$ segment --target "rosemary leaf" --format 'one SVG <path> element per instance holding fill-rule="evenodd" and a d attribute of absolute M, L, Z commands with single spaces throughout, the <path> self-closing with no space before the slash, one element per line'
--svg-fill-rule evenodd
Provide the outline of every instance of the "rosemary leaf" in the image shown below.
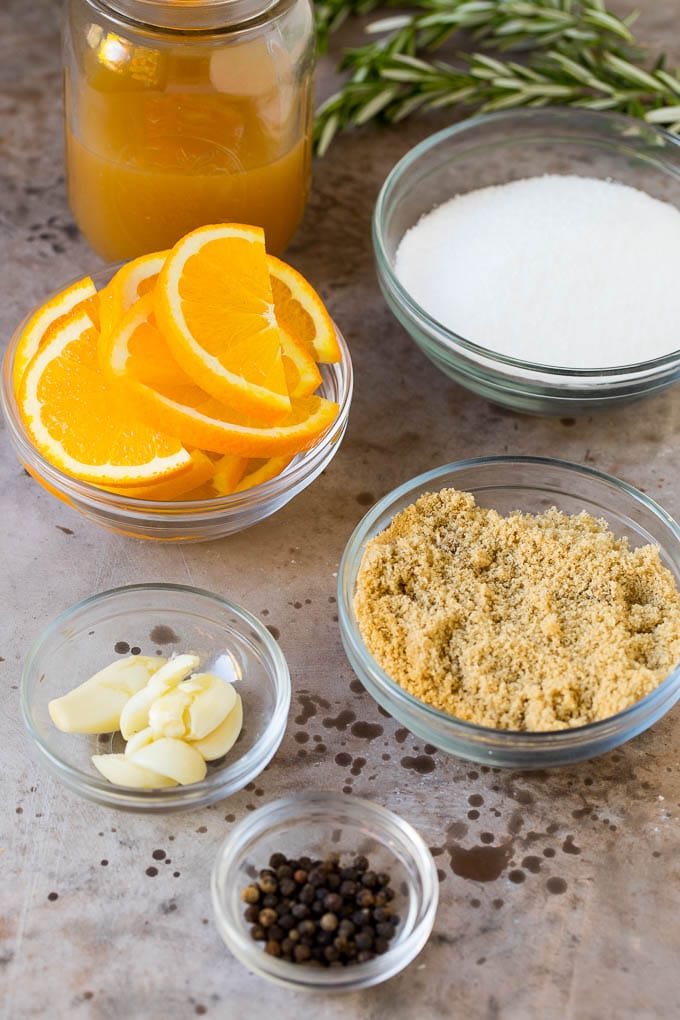
<path fill-rule="evenodd" d="M 638 48 L 631 29 L 637 13 L 620 18 L 606 8 L 605 0 L 415 0 L 415 6 L 404 0 L 315 0 L 320 44 L 349 15 L 364 14 L 378 7 L 402 9 L 400 13 L 378 19 L 366 28 L 371 42 L 345 51 L 339 66 L 349 74 L 345 83 L 318 109 L 314 132 L 315 150 L 322 155 L 341 131 L 378 119 L 394 123 L 416 113 L 448 107 L 460 108 L 463 112 L 500 110 L 524 106 L 533 108 L 555 103 L 595 110 L 618 110 L 663 126 L 670 132 L 680 132 L 680 71 L 667 69 L 662 55 L 652 61 Z M 430 57 L 457 31 L 467 34 L 478 51 L 459 54 L 451 64 Z M 504 52 L 521 49 L 521 60 L 504 60 Z"/>

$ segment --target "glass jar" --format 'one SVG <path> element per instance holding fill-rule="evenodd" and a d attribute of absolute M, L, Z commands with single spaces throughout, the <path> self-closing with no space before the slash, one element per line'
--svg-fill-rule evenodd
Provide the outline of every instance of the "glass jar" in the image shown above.
<path fill-rule="evenodd" d="M 110 262 L 168 248 L 190 229 L 209 223 L 240 222 L 263 226 L 268 250 L 276 254 L 285 249 L 301 219 L 309 189 L 314 51 L 314 19 L 310 0 L 68 0 L 65 36 L 65 144 L 69 202 L 79 228 L 95 251 Z"/>

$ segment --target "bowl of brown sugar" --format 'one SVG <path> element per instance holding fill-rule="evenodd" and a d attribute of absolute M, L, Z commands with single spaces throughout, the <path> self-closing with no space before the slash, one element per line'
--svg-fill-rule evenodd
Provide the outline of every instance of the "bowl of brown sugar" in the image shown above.
<path fill-rule="evenodd" d="M 343 645 L 354 671 L 377 702 L 419 737 L 464 759 L 516 768 L 539 768 L 576 762 L 608 751 L 653 725 L 680 699 L 680 528 L 658 504 L 626 483 L 591 468 L 552 459 L 492 456 L 449 464 L 408 481 L 378 502 L 357 526 L 346 547 L 339 572 L 339 616 Z"/>

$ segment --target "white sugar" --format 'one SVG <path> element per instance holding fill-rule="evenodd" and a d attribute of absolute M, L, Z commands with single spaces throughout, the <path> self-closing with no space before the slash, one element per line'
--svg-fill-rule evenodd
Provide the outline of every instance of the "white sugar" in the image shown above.
<path fill-rule="evenodd" d="M 462 337 L 495 352 L 531 362 L 570 368 L 611 368 L 652 359 L 680 350 L 680 210 L 627 185 L 593 178 L 548 175 L 481 189 L 452 198 L 426 215 L 403 236 L 396 256 L 396 273 L 404 288 L 431 316 Z"/>

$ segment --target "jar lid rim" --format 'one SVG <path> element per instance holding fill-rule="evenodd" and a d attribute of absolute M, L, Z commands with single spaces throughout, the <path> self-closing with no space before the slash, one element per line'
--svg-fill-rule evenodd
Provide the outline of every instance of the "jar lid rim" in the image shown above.
<path fill-rule="evenodd" d="M 245 22 L 260 16 L 276 5 L 280 0 L 99 0 L 102 7 L 107 8 L 119 15 L 140 24 L 177 31 L 204 31 L 217 30 Z"/>

